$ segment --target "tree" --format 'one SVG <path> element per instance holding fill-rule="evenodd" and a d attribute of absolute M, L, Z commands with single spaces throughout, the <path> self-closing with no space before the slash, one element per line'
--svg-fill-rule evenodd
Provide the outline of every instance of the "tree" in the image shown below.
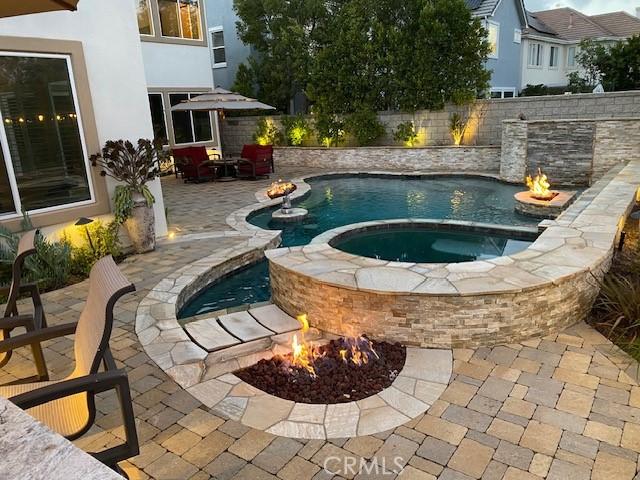
<path fill-rule="evenodd" d="M 351 113 L 367 107 L 377 110 L 398 109 L 407 111 L 440 108 L 447 102 L 459 104 L 471 101 L 488 87 L 490 75 L 483 66 L 489 51 L 485 30 L 478 19 L 474 19 L 463 0 L 347 0 L 328 27 L 310 75 L 307 92 L 317 109 L 333 113 Z"/>
<path fill-rule="evenodd" d="M 574 73 L 570 79 L 570 86 L 589 86 L 593 88 L 599 81 L 607 91 L 615 91 L 640 89 L 640 34 L 612 45 L 608 45 L 600 42 L 594 42 L 590 40 L 581 42 L 580 47 L 580 52 L 577 56 L 577 61 L 582 70 Z"/>
<path fill-rule="evenodd" d="M 234 0 L 234 8 L 239 18 L 237 25 L 239 36 L 243 42 L 254 47 L 256 54 L 250 61 L 248 67 L 238 72 L 244 79 L 237 78 L 238 83 L 246 86 L 246 78 L 250 76 L 254 81 L 257 88 L 256 94 L 259 99 L 274 106 L 281 111 L 289 111 L 289 101 L 298 92 L 306 88 L 309 66 L 314 56 L 314 47 L 319 29 L 327 16 L 327 6 L 325 0 Z M 248 76 L 247 69 L 251 72 Z"/>
<path fill-rule="evenodd" d="M 255 96 L 255 77 L 252 68 L 243 62 L 238 68 L 232 90 L 240 94 L 251 98 Z"/>

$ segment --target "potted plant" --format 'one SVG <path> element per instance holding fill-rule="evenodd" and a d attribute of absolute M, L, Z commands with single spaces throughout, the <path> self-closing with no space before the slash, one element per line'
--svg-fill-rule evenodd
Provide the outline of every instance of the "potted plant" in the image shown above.
<path fill-rule="evenodd" d="M 129 141 L 107 141 L 101 152 L 90 157 L 93 166 L 101 168 L 100 176 L 108 176 L 113 178 L 121 184 L 115 187 L 114 198 L 115 210 L 114 208 L 115 222 L 119 225 L 124 224 L 136 253 L 143 253 L 151 251 L 155 248 L 155 219 L 153 209 L 155 199 L 148 187 L 147 183 L 158 177 L 160 173 L 160 164 L 167 155 L 160 144 L 147 139 L 139 139 L 136 145 Z"/>

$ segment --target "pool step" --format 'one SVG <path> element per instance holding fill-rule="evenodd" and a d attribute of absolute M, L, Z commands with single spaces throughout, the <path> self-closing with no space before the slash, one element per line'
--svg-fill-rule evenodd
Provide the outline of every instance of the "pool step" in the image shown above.
<path fill-rule="evenodd" d="M 300 329 L 299 322 L 274 305 L 266 305 L 246 311 L 241 311 L 227 314 L 216 317 L 202 318 L 194 322 L 187 323 L 184 328 L 193 341 L 222 361 L 268 349 L 274 343 L 280 344 L 286 340 L 288 344 L 294 333 Z M 312 337 L 316 336 L 312 332 L 308 333 Z"/>

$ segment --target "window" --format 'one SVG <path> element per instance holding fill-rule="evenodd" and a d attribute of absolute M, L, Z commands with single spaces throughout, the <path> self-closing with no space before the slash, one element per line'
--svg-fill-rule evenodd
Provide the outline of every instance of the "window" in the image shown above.
<path fill-rule="evenodd" d="M 538 43 L 530 43 L 528 51 L 528 65 L 531 67 L 539 67 L 542 65 L 543 49 L 543 45 Z"/>
<path fill-rule="evenodd" d="M 490 92 L 490 98 L 495 99 L 512 98 L 516 96 L 515 94 L 516 90 L 515 88 L 508 88 L 492 88 Z"/>
<path fill-rule="evenodd" d="M 551 46 L 550 48 L 549 67 L 552 68 L 557 68 L 558 66 L 559 51 L 559 47 L 555 46 Z"/>
<path fill-rule="evenodd" d="M 201 39 L 200 26 L 201 24 L 199 0 L 157 0 L 160 19 L 160 28 L 162 36 L 197 40 Z"/>
<path fill-rule="evenodd" d="M 211 41 L 212 48 L 213 64 L 214 68 L 226 67 L 226 54 L 223 27 L 215 27 L 210 29 Z"/>
<path fill-rule="evenodd" d="M 576 48 L 577 47 L 573 46 L 572 47 L 568 47 L 567 58 L 567 66 L 570 67 L 575 67 L 576 65 Z"/>
<path fill-rule="evenodd" d="M 148 96 L 149 100 L 154 136 L 154 140 L 161 140 L 163 145 L 168 144 L 168 139 L 166 127 L 163 97 L 161 93 L 150 93 Z"/>
<path fill-rule="evenodd" d="M 499 24 L 494 22 L 488 21 L 486 26 L 488 33 L 487 38 L 489 45 L 490 49 L 489 56 L 491 58 L 498 58 L 499 40 Z"/>
<path fill-rule="evenodd" d="M 514 43 L 519 44 L 521 43 L 522 36 L 522 32 L 521 29 L 514 29 Z"/>
<path fill-rule="evenodd" d="M 171 112 L 175 144 L 182 144 L 209 141 L 213 139 L 211 117 L 209 112 L 194 112 L 182 111 L 176 112 Z M 201 93 L 173 93 L 169 95 L 170 103 L 172 107 L 183 101 L 199 95 Z"/>
<path fill-rule="evenodd" d="M 91 201 L 93 197 L 88 170 L 88 164 L 72 78 L 70 59 L 66 56 L 0 53 L 0 174 L 0 214 L 17 214 L 23 210 L 35 211 Z"/>
<path fill-rule="evenodd" d="M 153 35 L 153 28 L 151 18 L 151 12 L 149 2 L 149 0 L 136 0 L 137 4 L 137 18 L 140 35 Z"/>

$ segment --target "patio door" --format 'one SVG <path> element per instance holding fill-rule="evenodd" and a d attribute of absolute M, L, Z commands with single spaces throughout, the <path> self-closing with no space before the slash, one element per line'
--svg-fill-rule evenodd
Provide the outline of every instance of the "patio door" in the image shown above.
<path fill-rule="evenodd" d="M 8 52 L 0 52 L 0 157 L 0 219 L 20 215 L 22 211 L 33 212 L 44 212 L 92 202 L 94 198 L 88 167 L 88 161 L 73 79 L 70 58 L 64 55 L 51 55 Z"/>

